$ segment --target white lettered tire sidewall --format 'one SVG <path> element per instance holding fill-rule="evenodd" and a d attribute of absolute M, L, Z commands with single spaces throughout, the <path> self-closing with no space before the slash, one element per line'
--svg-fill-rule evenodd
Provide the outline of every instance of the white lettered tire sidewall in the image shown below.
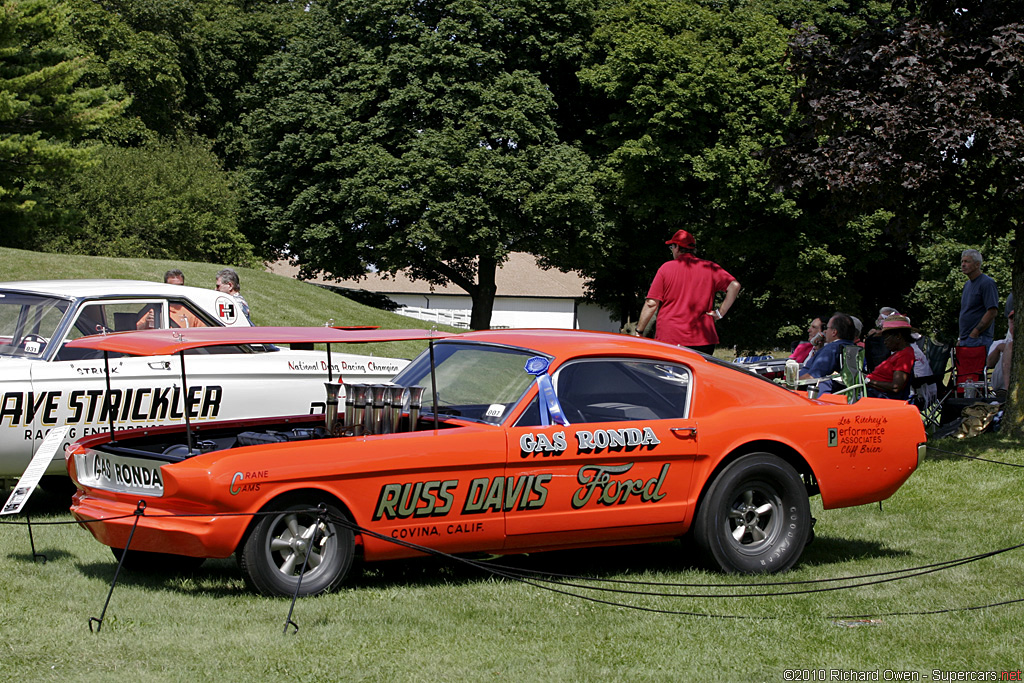
<path fill-rule="evenodd" d="M 720 472 L 702 500 L 694 521 L 694 537 L 701 552 L 707 561 L 729 573 L 772 573 L 787 570 L 797 562 L 809 538 L 812 522 L 807 491 L 797 471 L 780 457 L 766 453 L 752 453 L 740 457 Z"/>

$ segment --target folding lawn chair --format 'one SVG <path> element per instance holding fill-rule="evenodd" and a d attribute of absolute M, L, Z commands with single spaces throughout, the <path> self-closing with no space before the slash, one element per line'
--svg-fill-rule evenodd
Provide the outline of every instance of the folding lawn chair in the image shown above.
<path fill-rule="evenodd" d="M 950 362 L 950 350 L 949 345 L 938 342 L 927 337 L 922 337 L 917 342 L 928 361 L 930 374 L 912 378 L 911 385 L 914 392 L 911 401 L 920 411 L 926 429 L 934 430 L 940 425 L 942 414 L 942 400 L 949 396 L 949 392 L 944 390 L 944 377 Z"/>
<path fill-rule="evenodd" d="M 848 404 L 853 404 L 867 395 L 865 376 L 865 349 L 856 345 L 850 345 L 843 348 L 843 352 L 840 358 L 840 368 L 837 379 L 833 381 L 833 394 L 846 395 Z"/>
<path fill-rule="evenodd" d="M 955 346 L 953 350 L 952 360 L 955 373 L 956 392 L 958 396 L 970 398 L 972 393 L 975 397 L 984 398 L 989 396 L 986 365 L 987 350 L 985 346 L 973 347 Z"/>

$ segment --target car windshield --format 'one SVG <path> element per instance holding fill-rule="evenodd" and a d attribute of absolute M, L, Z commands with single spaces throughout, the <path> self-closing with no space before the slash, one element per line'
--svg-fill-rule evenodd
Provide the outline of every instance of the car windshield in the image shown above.
<path fill-rule="evenodd" d="M 57 298 L 12 292 L 0 292 L 0 356 L 11 356 L 37 358 L 42 356 L 72 302 Z"/>
<path fill-rule="evenodd" d="M 526 360 L 539 354 L 526 350 L 478 343 L 440 342 L 435 344 L 434 353 L 438 413 L 456 416 L 492 424 L 500 424 L 534 381 L 534 377 L 525 371 Z M 425 412 L 431 412 L 434 400 L 430 372 L 430 352 L 424 352 L 393 379 L 394 383 L 404 386 L 420 386 L 425 388 L 422 405 Z"/>

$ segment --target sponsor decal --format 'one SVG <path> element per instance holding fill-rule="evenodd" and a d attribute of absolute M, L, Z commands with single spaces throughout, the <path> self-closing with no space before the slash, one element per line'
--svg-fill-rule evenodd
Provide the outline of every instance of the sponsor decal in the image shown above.
<path fill-rule="evenodd" d="M 394 529 L 391 533 L 392 538 L 401 539 L 410 539 L 439 536 L 443 533 L 449 536 L 483 532 L 484 522 L 473 522 L 471 523 L 455 523 L 449 524 L 445 527 L 439 527 L 435 525 L 431 525 L 419 527 L 403 528 Z"/>
<path fill-rule="evenodd" d="M 155 465 L 145 464 L 137 460 L 130 462 L 122 462 L 93 451 L 93 461 L 89 466 L 89 472 L 95 480 L 131 490 L 156 491 L 163 491 L 163 486 L 159 466 Z"/>
<path fill-rule="evenodd" d="M 660 444 L 660 440 L 656 436 L 652 428 L 645 426 L 642 430 L 637 428 L 628 428 L 612 430 L 579 431 L 575 434 L 579 445 L 579 452 L 599 452 L 603 450 L 620 450 L 624 449 L 631 450 L 636 447 L 651 446 Z"/>
<path fill-rule="evenodd" d="M 269 474 L 267 470 L 244 472 L 237 472 L 233 475 L 229 489 L 230 495 L 237 495 L 244 492 L 256 492 L 260 491 L 260 480 L 268 478 Z"/>
<path fill-rule="evenodd" d="M 215 302 L 215 310 L 219 318 L 229 325 L 233 324 L 236 320 L 238 314 L 237 309 L 237 305 L 234 299 L 222 296 L 219 296 Z"/>
<path fill-rule="evenodd" d="M 577 453 L 597 454 L 608 451 L 623 451 L 630 452 L 638 448 L 658 446 L 660 442 L 651 427 L 638 428 L 602 429 L 592 431 L 584 430 L 577 431 L 574 435 L 577 442 Z M 545 457 L 552 455 L 559 455 L 567 449 L 568 445 L 565 431 L 558 431 L 550 435 L 529 433 L 523 434 L 520 438 L 520 456 L 525 458 L 532 454 L 540 454 Z"/>
<path fill-rule="evenodd" d="M 577 480 L 582 486 L 571 498 L 571 506 L 575 509 L 580 509 L 593 499 L 594 504 L 610 506 L 624 503 L 632 497 L 639 497 L 642 502 L 657 502 L 666 495 L 661 490 L 671 464 L 665 463 L 662 467 L 659 475 L 648 480 L 619 478 L 633 468 L 634 462 L 621 465 L 585 465 L 578 470 Z"/>
<path fill-rule="evenodd" d="M 366 360 L 357 362 L 343 361 L 339 363 L 331 362 L 331 370 L 335 373 L 378 373 L 397 374 L 402 368 L 398 363 L 375 360 Z M 328 372 L 328 363 L 324 360 L 319 361 L 311 360 L 289 360 L 287 366 L 290 371 L 299 372 Z"/>
<path fill-rule="evenodd" d="M 11 427 L 29 427 L 37 420 L 44 426 L 56 426 L 63 407 L 69 415 L 63 420 L 64 425 L 95 424 L 108 424 L 112 413 L 115 422 L 149 423 L 183 418 L 181 387 L 141 387 L 143 388 L 77 390 L 66 393 L 61 390 L 38 392 L 5 392 L 0 400 L 0 425 Z M 223 388 L 218 385 L 189 387 L 187 400 L 190 419 L 215 419 L 219 414 L 223 397 Z"/>
<path fill-rule="evenodd" d="M 548 493 L 546 485 L 553 478 L 551 474 L 516 476 L 473 479 L 470 483 L 468 494 L 462 510 L 463 514 L 476 514 L 491 511 L 498 512 L 511 511 L 515 509 L 524 510 L 540 509 L 544 506 Z"/>
<path fill-rule="evenodd" d="M 385 484 L 381 489 L 373 517 L 374 522 L 381 519 L 406 519 L 412 517 L 430 517 L 447 515 L 455 501 L 453 491 L 459 484 L 458 480 L 435 481 Z"/>
<path fill-rule="evenodd" d="M 79 376 L 105 376 L 106 372 L 104 365 L 88 366 L 76 366 L 72 363 L 71 366 Z M 122 364 L 120 363 L 110 365 L 110 374 L 112 375 L 119 374 Z"/>
<path fill-rule="evenodd" d="M 567 449 L 567 442 L 565 432 L 559 431 L 549 436 L 542 433 L 538 434 L 529 433 L 523 434 L 520 438 L 521 457 L 526 457 L 532 453 L 539 453 L 546 457 L 553 453 L 559 455 Z"/>
<path fill-rule="evenodd" d="M 837 428 L 829 430 L 829 445 L 832 446 L 832 431 L 836 431 L 836 443 L 840 448 L 840 452 L 851 457 L 862 454 L 876 454 L 882 452 L 886 430 L 887 418 L 883 416 L 863 415 L 857 415 L 852 417 L 841 417 Z"/>
<path fill-rule="evenodd" d="M 500 512 L 515 510 L 533 510 L 543 508 L 547 498 L 547 484 L 553 479 L 551 474 L 531 474 L 517 477 L 513 476 L 484 477 L 471 480 L 461 510 L 461 514 L 477 514 L 491 511 Z M 388 483 L 381 487 L 372 518 L 375 522 L 384 519 L 403 519 L 446 516 L 452 511 L 456 498 L 455 493 L 460 480 L 434 480 L 422 482 Z"/>

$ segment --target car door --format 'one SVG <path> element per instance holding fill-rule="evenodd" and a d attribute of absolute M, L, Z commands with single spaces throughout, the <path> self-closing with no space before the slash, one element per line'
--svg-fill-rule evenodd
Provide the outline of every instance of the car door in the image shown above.
<path fill-rule="evenodd" d="M 575 360 L 560 367 L 553 379 L 557 398 L 569 425 L 540 426 L 534 406 L 527 409 L 510 431 L 506 476 L 512 504 L 506 506 L 507 548 L 586 543 L 675 535 L 682 527 L 688 509 L 691 474 L 698 447 L 697 424 L 690 416 L 692 373 L 684 365 L 652 360 L 621 358 Z"/>

